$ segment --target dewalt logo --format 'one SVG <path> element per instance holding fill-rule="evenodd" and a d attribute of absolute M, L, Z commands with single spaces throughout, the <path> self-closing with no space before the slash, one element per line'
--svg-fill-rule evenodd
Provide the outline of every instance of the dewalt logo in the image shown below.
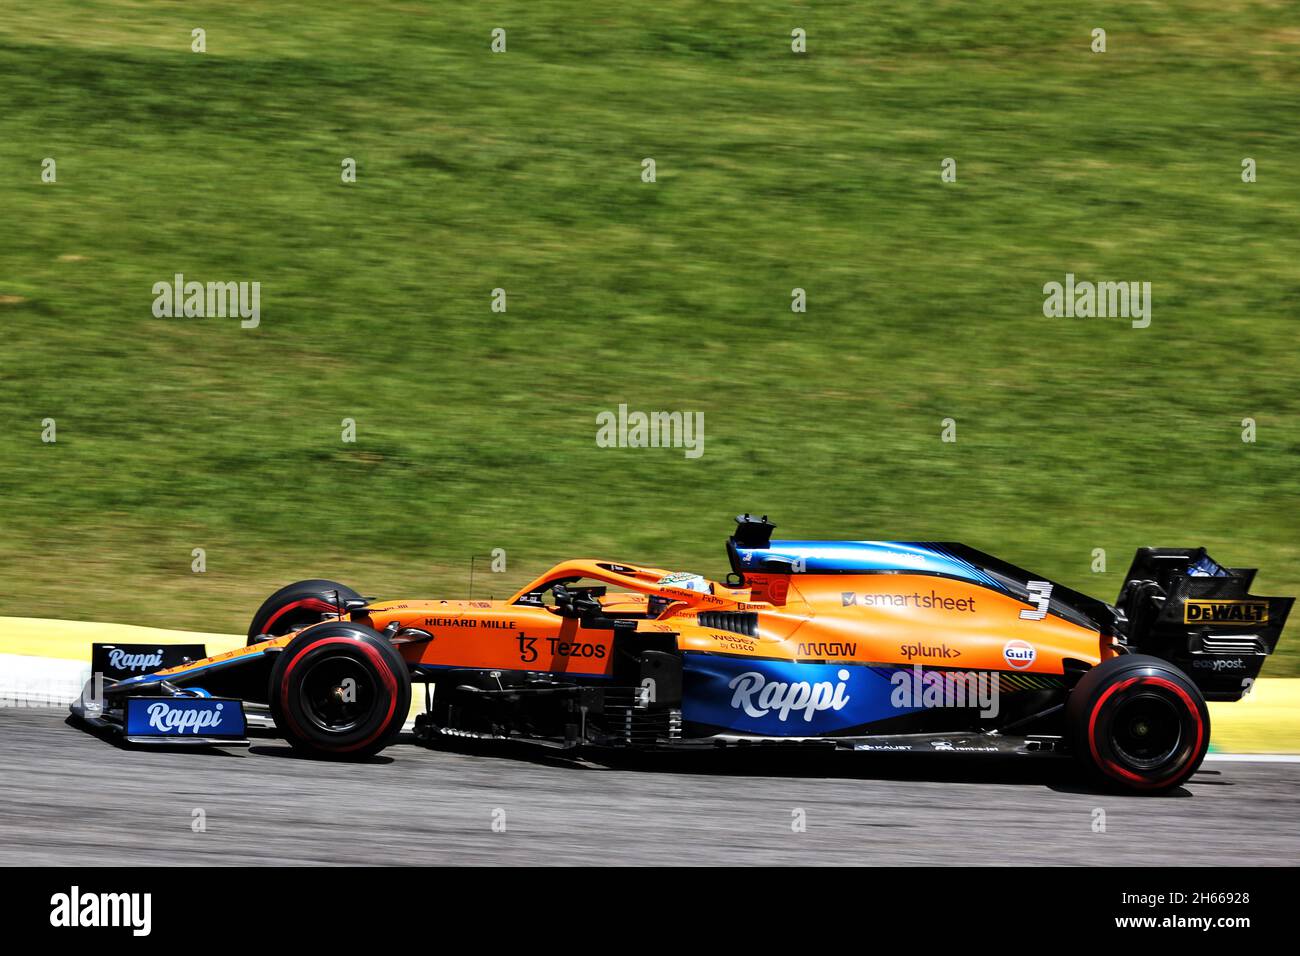
<path fill-rule="evenodd" d="M 1268 623 L 1268 601 L 1234 600 L 1188 600 L 1184 607 L 1184 622 L 1190 624 L 1247 625 L 1254 625 Z"/>

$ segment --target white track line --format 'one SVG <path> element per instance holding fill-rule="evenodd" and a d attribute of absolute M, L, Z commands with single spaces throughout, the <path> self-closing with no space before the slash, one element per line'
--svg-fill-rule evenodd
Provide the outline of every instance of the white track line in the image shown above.
<path fill-rule="evenodd" d="M 1300 754 L 1248 754 L 1212 753 L 1205 756 L 1205 761 L 1280 763 L 1300 763 Z"/>
<path fill-rule="evenodd" d="M 51 706 L 66 705 L 77 699 L 90 675 L 90 664 L 71 660 L 0 654 L 0 706 Z"/>

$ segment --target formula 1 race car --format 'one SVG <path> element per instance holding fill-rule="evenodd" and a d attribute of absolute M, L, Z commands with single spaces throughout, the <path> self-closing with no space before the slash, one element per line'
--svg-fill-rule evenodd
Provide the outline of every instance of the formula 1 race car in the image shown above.
<path fill-rule="evenodd" d="M 72 713 L 133 743 L 246 743 L 245 723 L 273 728 L 299 750 L 324 757 L 370 756 L 393 742 L 409 717 L 413 682 L 423 684 L 424 703 L 414 721 L 414 737 L 429 744 L 446 738 L 523 739 L 554 748 L 824 747 L 856 751 L 1073 755 L 1105 782 L 1142 792 L 1164 792 L 1187 780 L 1205 756 L 1211 731 L 1206 701 L 1238 701 L 1247 691 L 1279 639 L 1294 598 L 1250 595 L 1255 571 L 1222 567 L 1202 549 L 1140 548 L 1113 606 L 963 545 L 862 541 L 771 541 L 772 523 L 745 514 L 726 546 L 732 571 L 724 584 L 692 574 L 601 560 L 566 560 L 504 600 L 373 600 L 331 580 L 304 580 L 273 593 L 252 618 L 247 646 L 209 658 L 198 648 L 163 648 L 96 647 L 95 675 Z M 123 676 L 122 661 L 150 672 Z"/>

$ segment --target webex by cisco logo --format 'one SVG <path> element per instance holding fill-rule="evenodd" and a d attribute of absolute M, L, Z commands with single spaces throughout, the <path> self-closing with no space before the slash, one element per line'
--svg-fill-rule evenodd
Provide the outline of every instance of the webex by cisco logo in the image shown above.
<path fill-rule="evenodd" d="M 151 916 L 152 898 L 150 893 L 84 893 L 74 884 L 68 893 L 56 893 L 51 898 L 50 925 L 57 928 L 71 928 L 130 927 L 134 936 L 148 936 L 151 931 Z"/>

